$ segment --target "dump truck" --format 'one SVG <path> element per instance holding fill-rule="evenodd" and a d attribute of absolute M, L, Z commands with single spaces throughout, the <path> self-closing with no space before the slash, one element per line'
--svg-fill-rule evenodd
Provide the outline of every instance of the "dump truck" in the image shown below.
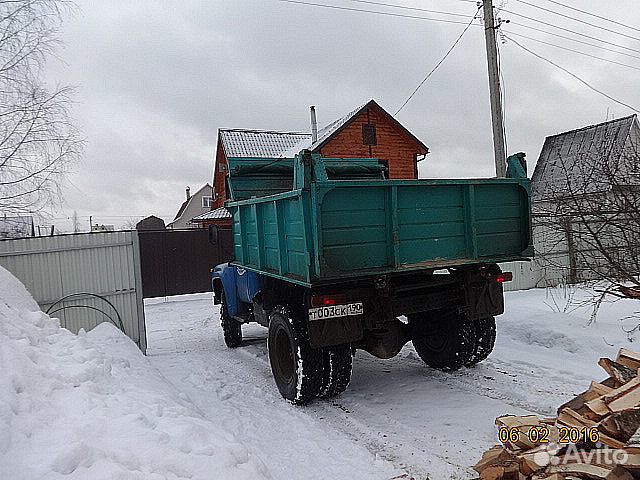
<path fill-rule="evenodd" d="M 267 348 L 273 376 L 282 396 L 296 404 L 305 404 L 317 397 L 331 397 L 342 393 L 350 382 L 353 357 L 358 349 L 385 360 L 397 355 L 410 340 L 420 358 L 433 369 L 454 370 L 481 362 L 492 352 L 496 334 L 495 316 L 504 312 L 503 284 L 513 276 L 501 270 L 497 263 L 530 259 L 532 253 L 530 185 L 523 153 L 508 157 L 507 178 L 388 180 L 386 166 L 376 158 L 326 158 L 304 150 L 293 158 L 228 158 L 227 190 L 230 199 L 225 205 L 232 215 L 233 260 L 212 269 L 213 302 L 219 304 L 225 344 L 232 349 L 242 344 L 242 325 L 253 321 L 268 328 Z M 215 227 L 209 232 L 212 243 L 218 241 Z"/>

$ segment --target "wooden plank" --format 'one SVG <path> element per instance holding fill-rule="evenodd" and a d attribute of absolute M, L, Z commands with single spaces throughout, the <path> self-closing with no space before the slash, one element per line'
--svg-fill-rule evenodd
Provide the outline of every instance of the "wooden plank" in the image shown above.
<path fill-rule="evenodd" d="M 614 400 L 624 395 L 630 391 L 636 388 L 640 387 L 640 376 L 637 376 L 625 384 L 615 389 L 604 395 L 603 395 L 602 399 L 605 403 L 609 404 Z"/>
<path fill-rule="evenodd" d="M 577 412 L 569 408 L 566 408 L 559 413 L 557 422 L 560 424 L 571 427 L 592 427 L 596 426 L 596 422 L 584 417 Z"/>
<path fill-rule="evenodd" d="M 481 459 L 473 468 L 476 472 L 481 473 L 485 469 L 493 465 L 498 465 L 510 461 L 514 461 L 514 456 L 511 454 L 500 445 L 497 445 L 484 452 Z"/>
<path fill-rule="evenodd" d="M 635 388 L 613 401 L 608 404 L 608 408 L 613 412 L 618 412 L 634 408 L 640 408 L 640 388 Z"/>
<path fill-rule="evenodd" d="M 604 402 L 601 397 L 600 397 L 586 403 L 585 406 L 587 408 L 592 412 L 591 418 L 599 420 L 605 416 L 611 413 L 608 407 Z"/>
<path fill-rule="evenodd" d="M 615 362 L 608 358 L 601 358 L 598 363 L 608 374 L 621 384 L 624 384 L 631 380 L 637 376 L 637 371 L 619 363 Z"/>
<path fill-rule="evenodd" d="M 640 354 L 636 352 L 623 348 L 621 348 L 618 353 L 616 360 L 616 362 L 621 364 L 627 367 L 637 371 L 640 367 Z"/>

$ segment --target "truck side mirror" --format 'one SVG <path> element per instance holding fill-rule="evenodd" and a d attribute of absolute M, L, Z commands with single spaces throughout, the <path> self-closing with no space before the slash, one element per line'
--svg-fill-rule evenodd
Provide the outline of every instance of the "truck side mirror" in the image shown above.
<path fill-rule="evenodd" d="M 219 230 L 217 225 L 209 225 L 208 230 L 208 235 L 209 243 L 212 245 L 217 245 L 218 243 Z"/>

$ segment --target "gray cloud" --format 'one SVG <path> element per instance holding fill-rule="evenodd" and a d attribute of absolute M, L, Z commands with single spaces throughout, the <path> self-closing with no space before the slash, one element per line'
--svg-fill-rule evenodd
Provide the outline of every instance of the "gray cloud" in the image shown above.
<path fill-rule="evenodd" d="M 79 85 L 75 114 L 88 140 L 86 159 L 70 178 L 63 218 L 75 209 L 82 215 L 94 215 L 100 222 L 117 224 L 134 215 L 173 216 L 183 198 L 185 184 L 194 188 L 211 181 L 217 128 L 236 127 L 308 130 L 308 105 L 317 104 L 320 123 L 328 123 L 371 97 L 393 112 L 443 54 L 465 26 L 337 11 L 265 0 L 159 2 L 115 0 L 107 2 L 80 2 L 80 13 L 65 24 L 63 62 L 51 62 L 51 80 Z M 397 118 L 428 145 L 432 152 L 419 168 L 422 176 L 491 176 L 494 170 L 483 33 L 481 26 L 473 26 L 449 58 Z M 509 44 L 501 46 L 509 151 L 526 151 L 533 165 L 546 135 L 604 120 L 608 107 L 619 117 L 631 112 L 595 94 L 564 73 Z M 639 72 L 522 40 L 526 45 L 565 66 L 607 92 L 631 104 L 640 104 L 636 78 Z M 640 13 L 631 0 L 624 0 L 612 6 L 590 1 L 575 6 L 640 25 Z M 470 2 L 407 1 L 403 4 L 471 14 L 476 10 Z M 587 32 L 586 27 L 527 8 L 514 1 L 509 8 Z M 640 66 L 638 61 L 583 46 L 592 53 Z M 640 50 L 640 43 L 590 31 Z M 334 0 L 334 4 L 365 7 L 345 0 Z M 580 48 L 560 39 L 547 36 L 546 40 Z"/>

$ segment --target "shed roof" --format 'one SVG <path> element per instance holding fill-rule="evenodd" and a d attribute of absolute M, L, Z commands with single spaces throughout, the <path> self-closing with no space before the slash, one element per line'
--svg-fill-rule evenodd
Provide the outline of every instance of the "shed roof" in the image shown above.
<path fill-rule="evenodd" d="M 231 218 L 232 216 L 230 212 L 224 207 L 219 207 L 219 208 L 212 210 L 196 216 L 191 219 L 191 222 L 196 223 L 203 222 L 209 220 L 227 218 Z"/>
<path fill-rule="evenodd" d="M 546 138 L 532 177 L 532 196 L 534 201 L 550 200 L 571 192 L 599 191 L 603 188 L 605 166 L 611 170 L 621 157 L 631 134 L 639 130 L 636 114 L 550 136 Z"/>

